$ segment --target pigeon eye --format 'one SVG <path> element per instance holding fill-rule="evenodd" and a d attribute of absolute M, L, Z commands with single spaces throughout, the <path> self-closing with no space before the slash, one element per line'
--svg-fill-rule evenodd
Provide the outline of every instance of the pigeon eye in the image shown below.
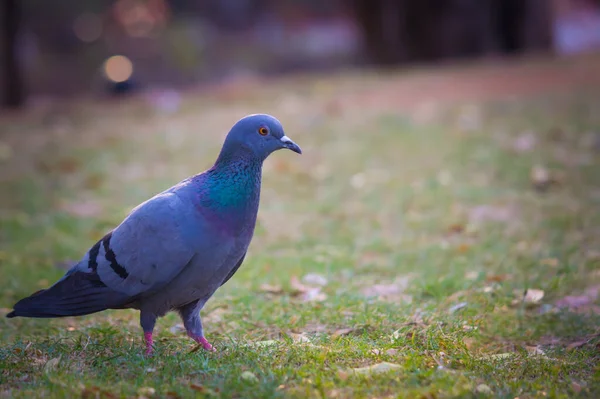
<path fill-rule="evenodd" d="M 258 129 L 258 133 L 263 136 L 265 136 L 269 133 L 269 129 L 268 128 L 263 126 Z"/>

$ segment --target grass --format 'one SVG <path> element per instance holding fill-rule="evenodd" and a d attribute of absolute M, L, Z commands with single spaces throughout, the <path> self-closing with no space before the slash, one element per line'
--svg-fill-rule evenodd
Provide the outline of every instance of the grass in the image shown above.
<path fill-rule="evenodd" d="M 218 349 L 217 353 L 191 352 L 194 346 L 178 329 L 179 319 L 171 314 L 158 322 L 156 356 L 145 358 L 137 311 L 110 311 L 84 317 L 46 320 L 0 318 L 0 395 L 13 398 L 50 397 L 383 397 L 438 398 L 461 397 L 600 397 L 599 332 L 600 315 L 595 289 L 599 286 L 600 186 L 598 135 L 600 131 L 600 100 L 591 88 L 569 87 L 496 100 L 488 92 L 485 101 L 463 98 L 435 101 L 435 91 L 408 99 L 399 97 L 404 87 L 419 87 L 419 82 L 452 83 L 459 94 L 461 86 L 453 72 L 427 71 L 384 75 L 374 74 L 290 79 L 269 84 L 241 84 L 206 94 L 187 93 L 176 114 L 161 113 L 139 98 L 118 104 L 72 103 L 4 117 L 0 126 L 1 185 L 0 212 L 0 314 L 4 315 L 16 300 L 53 282 L 64 273 L 61 263 L 78 258 L 137 203 L 212 164 L 227 128 L 244 113 L 269 112 L 281 117 L 289 136 L 303 147 L 303 156 L 278 151 L 265 164 L 262 202 L 255 238 L 244 266 L 209 302 L 202 313 L 207 337 Z M 311 292 L 304 277 L 315 279 L 314 273 L 327 280 Z M 373 366 L 383 362 L 388 372 Z"/>

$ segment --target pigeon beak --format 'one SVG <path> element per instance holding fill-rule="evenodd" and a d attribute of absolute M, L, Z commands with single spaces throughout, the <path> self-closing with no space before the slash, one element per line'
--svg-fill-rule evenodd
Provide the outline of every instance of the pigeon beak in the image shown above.
<path fill-rule="evenodd" d="M 302 154 L 302 151 L 299 146 L 295 143 L 288 137 L 284 135 L 280 139 L 283 145 L 283 147 L 291 150 L 299 154 Z"/>

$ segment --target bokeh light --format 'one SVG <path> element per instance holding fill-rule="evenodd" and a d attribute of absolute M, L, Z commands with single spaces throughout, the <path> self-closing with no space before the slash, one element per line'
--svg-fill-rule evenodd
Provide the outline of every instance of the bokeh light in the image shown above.
<path fill-rule="evenodd" d="M 133 72 L 133 65 L 130 59 L 122 55 L 115 55 L 107 59 L 104 64 L 104 73 L 107 79 L 117 83 L 126 81 L 132 76 Z"/>
<path fill-rule="evenodd" d="M 91 13 L 85 13 L 80 15 L 74 20 L 73 25 L 73 29 L 74 33 L 78 39 L 84 42 L 89 43 L 93 42 L 97 40 L 101 37 L 103 29 L 102 23 L 102 19 L 97 14 Z"/>

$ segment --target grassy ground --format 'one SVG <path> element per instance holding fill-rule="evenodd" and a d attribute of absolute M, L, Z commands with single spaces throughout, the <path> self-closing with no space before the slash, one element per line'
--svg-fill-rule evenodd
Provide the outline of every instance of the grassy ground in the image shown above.
<path fill-rule="evenodd" d="M 211 166 L 228 126 L 248 112 L 269 112 L 278 116 L 305 155 L 278 151 L 265 164 L 262 202 L 256 235 L 243 268 L 209 302 L 202 313 L 207 337 L 217 348 L 217 353 L 196 352 L 173 314 L 159 321 L 156 356 L 145 358 L 137 311 L 110 311 L 80 318 L 41 320 L 0 318 L 0 396 L 11 397 L 328 397 L 406 397 L 429 398 L 466 397 L 600 397 L 599 339 L 600 241 L 600 99 L 596 85 L 573 72 L 592 67 L 575 62 L 549 66 L 542 64 L 416 72 L 301 78 L 269 84 L 246 82 L 208 93 L 188 94 L 176 114 L 162 114 L 140 99 L 119 104 L 64 104 L 22 115 L 4 115 L 0 128 L 0 225 L 0 315 L 5 315 L 16 300 L 51 283 L 64 273 L 64 261 L 78 258 L 136 204 L 185 177 Z"/>

